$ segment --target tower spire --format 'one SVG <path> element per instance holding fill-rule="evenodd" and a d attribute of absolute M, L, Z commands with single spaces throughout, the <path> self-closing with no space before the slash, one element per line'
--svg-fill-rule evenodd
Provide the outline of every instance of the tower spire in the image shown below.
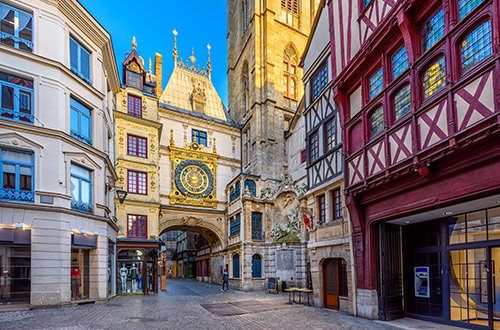
<path fill-rule="evenodd" d="M 196 59 L 194 55 L 194 47 L 192 47 L 192 53 L 189 59 L 191 60 L 192 64 L 193 67 L 196 61 Z"/>
<path fill-rule="evenodd" d="M 210 44 L 207 45 L 208 53 L 208 59 L 207 70 L 209 79 L 211 80 L 211 70 L 212 72 L 211 63 L 210 52 L 211 48 Z"/>
<path fill-rule="evenodd" d="M 132 48 L 135 49 L 136 49 L 137 45 L 135 36 L 133 36 L 132 44 Z"/>
<path fill-rule="evenodd" d="M 178 57 L 177 50 L 177 45 L 176 47 L 177 42 L 176 38 L 178 34 L 177 30 L 175 28 L 172 32 L 174 36 L 174 46 L 173 53 L 174 65 L 176 68 L 177 64 Z"/>
<path fill-rule="evenodd" d="M 152 61 L 150 56 L 149 61 L 149 73 L 151 76 L 152 72 Z"/>

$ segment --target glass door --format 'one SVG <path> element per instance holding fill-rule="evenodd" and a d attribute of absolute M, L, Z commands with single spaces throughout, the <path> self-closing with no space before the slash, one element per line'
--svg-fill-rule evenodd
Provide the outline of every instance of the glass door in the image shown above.
<path fill-rule="evenodd" d="M 491 273 L 491 321 L 494 329 L 500 329 L 500 247 L 491 248 L 491 265 L 489 270 Z"/>

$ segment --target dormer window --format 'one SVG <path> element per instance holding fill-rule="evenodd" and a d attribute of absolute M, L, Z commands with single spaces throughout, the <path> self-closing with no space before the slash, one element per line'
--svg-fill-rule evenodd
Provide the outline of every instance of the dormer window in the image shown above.
<path fill-rule="evenodd" d="M 128 74 L 128 86 L 141 90 L 142 88 L 142 77 L 140 74 L 133 72 L 129 71 Z"/>

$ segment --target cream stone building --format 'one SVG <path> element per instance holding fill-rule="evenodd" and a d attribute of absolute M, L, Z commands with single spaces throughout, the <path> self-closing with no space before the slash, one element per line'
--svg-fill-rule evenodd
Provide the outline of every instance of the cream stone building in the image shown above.
<path fill-rule="evenodd" d="M 159 172 L 159 145 L 162 128 L 158 115 L 158 98 L 162 92 L 162 59 L 160 54 L 155 54 L 154 75 L 151 58 L 146 68 L 143 58 L 138 55 L 136 41 L 134 36 L 131 53 L 127 53 L 122 65 L 123 75 L 122 87 L 116 97 L 118 109 L 114 112 L 116 129 L 117 172 L 119 177 L 117 184 L 118 188 L 128 192 L 125 200 L 122 204 L 116 198 L 119 231 L 118 235 L 117 250 L 118 293 L 144 293 L 157 292 L 157 280 L 156 267 L 159 244 L 158 221 L 160 209 Z"/>
<path fill-rule="evenodd" d="M 161 211 L 159 221 L 159 234 L 172 230 L 183 230 L 202 234 L 209 241 L 211 253 L 210 266 L 203 269 L 202 277 L 210 277 L 213 282 L 220 281 L 223 268 L 229 263 L 226 252 L 227 240 L 226 213 L 227 201 L 226 186 L 239 173 L 241 165 L 240 129 L 229 115 L 211 81 L 210 45 L 208 48 L 208 59 L 206 67 L 200 68 L 193 51 L 186 61 L 177 56 L 177 33 L 174 29 L 174 66 L 167 84 L 159 100 L 159 120 L 164 128 L 160 143 L 160 187 Z"/>
<path fill-rule="evenodd" d="M 2 37 L 0 41 L 0 86 L 2 90 L 0 102 L 0 260 L 1 304 L 24 303 L 33 306 L 59 305 L 106 298 L 115 293 L 114 258 L 117 229 L 113 187 L 117 178 L 114 166 L 113 114 L 115 93 L 119 90 L 120 84 L 110 35 L 78 1 L 67 0 L 53 1 L 21 0 L 7 1 L 1 0 Z"/>
<path fill-rule="evenodd" d="M 230 0 L 228 4 L 228 69 L 229 93 L 228 97 L 229 113 L 240 126 L 242 131 L 242 171 L 227 187 L 226 192 L 229 196 L 227 216 L 228 220 L 228 256 L 230 260 L 230 283 L 233 287 L 245 289 L 259 289 L 264 287 L 266 277 L 278 277 L 279 283 L 286 281 L 288 285 L 305 287 L 307 283 L 307 235 L 303 222 L 299 199 L 305 192 L 305 182 L 293 178 L 289 171 L 285 134 L 303 96 L 302 73 L 299 63 L 308 39 L 312 18 L 315 14 L 317 1 L 301 0 L 267 1 L 264 8 L 260 2 Z"/>

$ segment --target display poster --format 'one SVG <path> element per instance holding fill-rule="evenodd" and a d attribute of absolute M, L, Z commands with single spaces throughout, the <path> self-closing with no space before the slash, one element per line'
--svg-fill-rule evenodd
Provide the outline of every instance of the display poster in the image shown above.
<path fill-rule="evenodd" d="M 429 275 L 429 267 L 425 266 L 421 266 L 419 267 L 415 267 L 414 270 L 415 295 L 415 297 L 430 298 Z"/>

